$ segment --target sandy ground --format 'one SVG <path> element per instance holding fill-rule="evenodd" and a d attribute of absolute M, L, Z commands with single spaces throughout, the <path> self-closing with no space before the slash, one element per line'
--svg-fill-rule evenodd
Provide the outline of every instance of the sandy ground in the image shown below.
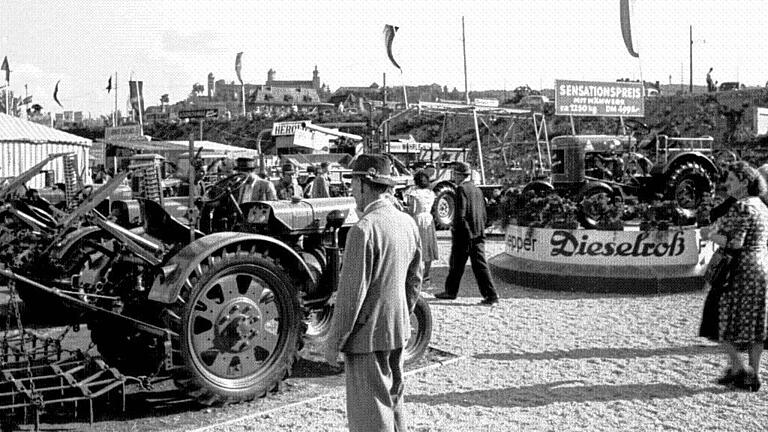
<path fill-rule="evenodd" d="M 704 292 L 646 297 L 537 291 L 498 283 L 502 301 L 496 307 L 478 306 L 480 297 L 469 268 L 456 301 L 430 300 L 435 323 L 432 346 L 466 356 L 462 360 L 409 376 L 406 380 L 406 410 L 411 431 L 668 431 L 759 431 L 768 429 L 768 388 L 755 394 L 733 391 L 713 383 L 726 362 L 715 345 L 696 337 Z M 342 388 L 309 403 L 285 407 L 262 416 L 205 430 L 216 431 L 345 431 L 345 395 Z M 437 268 L 434 280 L 437 288 L 427 289 L 425 296 L 441 290 L 447 268 Z M 488 256 L 502 252 L 501 242 L 489 245 Z M 447 256 L 447 243 L 441 240 L 442 254 Z M 768 380 L 768 373 L 762 371 L 763 380 Z"/>

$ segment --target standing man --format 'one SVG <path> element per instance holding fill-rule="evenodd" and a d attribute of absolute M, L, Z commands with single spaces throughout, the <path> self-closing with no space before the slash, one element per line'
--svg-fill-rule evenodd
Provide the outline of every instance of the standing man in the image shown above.
<path fill-rule="evenodd" d="M 256 162 L 253 158 L 247 157 L 242 157 L 237 159 L 237 167 L 238 171 L 248 174 L 248 179 L 243 186 L 241 190 L 241 194 L 238 201 L 240 204 L 255 201 L 277 201 L 276 189 L 272 182 L 266 179 L 266 175 L 262 176 L 262 173 L 256 174 Z"/>
<path fill-rule="evenodd" d="M 418 299 L 422 275 L 421 248 L 418 229 L 413 219 L 405 213 L 396 210 L 390 198 L 390 191 L 395 182 L 391 176 L 391 162 L 384 156 L 361 154 L 352 163 L 352 194 L 363 213 L 358 223 L 349 230 L 345 247 L 337 297 L 325 357 L 329 363 L 335 365 L 340 351 L 344 353 L 346 382 L 346 404 L 349 430 L 355 432 L 403 432 L 407 430 L 403 407 L 403 362 L 402 351 L 410 334 L 410 315 Z"/>
<path fill-rule="evenodd" d="M 303 190 L 299 185 L 297 180 L 298 174 L 292 164 L 288 163 L 283 165 L 282 170 L 282 176 L 277 188 L 277 195 L 279 200 L 291 200 L 294 198 L 302 199 L 303 195 Z"/>
<path fill-rule="evenodd" d="M 711 66 L 706 76 L 706 80 L 708 92 L 712 92 L 716 91 L 716 88 L 711 76 L 711 71 L 712 73 L 713 69 Z"/>
<path fill-rule="evenodd" d="M 328 171 L 328 162 L 322 162 L 316 170 L 316 174 L 315 178 L 313 182 L 311 198 L 325 198 L 330 197 L 330 181 Z"/>
<path fill-rule="evenodd" d="M 472 181 L 470 165 L 464 162 L 459 162 L 453 171 L 454 179 L 457 185 L 454 218 L 452 232 L 452 246 L 449 264 L 449 272 L 446 279 L 445 291 L 435 295 L 436 298 L 452 300 L 457 297 L 466 262 L 469 257 L 473 272 L 483 299 L 480 304 L 491 305 L 498 303 L 498 296 L 493 283 L 485 255 L 485 228 L 487 216 L 485 202 L 483 194 Z"/>

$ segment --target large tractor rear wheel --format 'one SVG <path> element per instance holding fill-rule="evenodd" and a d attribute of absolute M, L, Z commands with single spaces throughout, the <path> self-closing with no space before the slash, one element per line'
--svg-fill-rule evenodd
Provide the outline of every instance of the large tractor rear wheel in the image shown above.
<path fill-rule="evenodd" d="M 704 193 L 714 194 L 714 185 L 711 174 L 698 163 L 694 161 L 688 161 L 677 166 L 671 170 L 666 183 L 666 187 L 665 196 L 669 199 L 674 200 L 678 206 L 684 209 L 696 209 L 701 202 Z"/>
<path fill-rule="evenodd" d="M 267 256 L 252 251 L 212 256 L 197 267 L 182 290 L 173 311 L 178 318 L 178 331 L 184 368 L 175 375 L 176 385 L 202 404 L 210 405 L 252 400 L 278 388 L 281 382 L 290 372 L 298 352 L 302 323 L 298 297 L 288 271 Z"/>
<path fill-rule="evenodd" d="M 433 325 L 431 311 L 429 303 L 420 296 L 418 299 L 413 312 L 410 317 L 411 334 L 403 351 L 404 364 L 412 364 L 421 359 L 427 350 L 431 337 L 432 329 Z"/>
<path fill-rule="evenodd" d="M 456 192 L 454 187 L 444 184 L 435 189 L 436 199 L 433 208 L 433 216 L 436 228 L 436 229 L 441 230 L 450 229 L 453 223 L 455 208 Z"/>

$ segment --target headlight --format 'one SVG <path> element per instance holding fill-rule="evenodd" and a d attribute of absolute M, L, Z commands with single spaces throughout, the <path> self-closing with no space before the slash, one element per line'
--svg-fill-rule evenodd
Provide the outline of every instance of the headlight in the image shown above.
<path fill-rule="evenodd" d="M 247 223 L 252 224 L 267 224 L 269 220 L 270 212 L 270 208 L 265 206 L 254 206 L 249 209 L 247 219 Z"/>

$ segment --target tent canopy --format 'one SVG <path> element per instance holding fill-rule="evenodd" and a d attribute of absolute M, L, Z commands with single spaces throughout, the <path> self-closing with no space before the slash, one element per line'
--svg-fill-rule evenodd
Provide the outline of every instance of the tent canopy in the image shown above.
<path fill-rule="evenodd" d="M 28 143 L 35 144 L 72 144 L 90 147 L 92 140 L 58 130 L 50 127 L 12 116 L 0 113 L 0 142 Z"/>

